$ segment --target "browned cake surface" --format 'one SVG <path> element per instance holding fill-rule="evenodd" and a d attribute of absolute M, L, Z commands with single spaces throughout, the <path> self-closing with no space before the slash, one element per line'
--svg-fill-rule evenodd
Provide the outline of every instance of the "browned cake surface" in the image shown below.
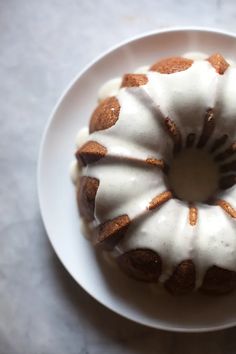
<path fill-rule="evenodd" d="M 109 220 L 99 226 L 97 231 L 98 233 L 97 237 L 96 244 L 104 247 L 108 249 L 112 249 L 121 239 L 125 234 L 130 224 L 130 220 L 128 216 L 129 215 L 122 215 L 114 219 L 110 220 Z"/>
<path fill-rule="evenodd" d="M 98 179 L 85 176 L 84 176 L 80 178 L 79 187 L 77 194 L 77 199 L 80 212 L 81 216 L 87 221 L 92 221 L 94 218 L 95 198 L 99 185 L 99 181 Z"/>
<path fill-rule="evenodd" d="M 189 222 L 191 226 L 195 226 L 197 224 L 198 216 L 198 210 L 195 206 L 190 203 L 189 204 Z"/>
<path fill-rule="evenodd" d="M 119 100 L 115 97 L 108 97 L 100 103 L 93 113 L 91 117 L 89 129 L 89 132 L 92 133 L 96 131 L 103 130 L 108 128 L 114 125 L 118 119 L 120 110 Z"/>
<path fill-rule="evenodd" d="M 193 61 L 193 60 L 188 59 L 180 57 L 171 57 L 169 58 L 163 59 L 157 62 L 153 65 L 151 66 L 150 70 L 152 71 L 156 71 L 160 73 L 167 74 L 171 74 L 177 72 L 183 71 L 188 69 L 192 65 Z"/>
<path fill-rule="evenodd" d="M 127 275 L 139 280 L 147 282 L 157 282 L 161 273 L 161 260 L 157 253 L 151 250 L 147 249 L 137 249 L 129 251 L 118 257 L 118 263 L 121 268 Z"/>
<path fill-rule="evenodd" d="M 123 76 L 123 78 L 122 82 L 121 87 L 137 87 L 143 85 L 145 85 L 148 81 L 148 79 L 146 75 L 142 74 L 127 74 Z"/>
<path fill-rule="evenodd" d="M 148 209 L 151 210 L 152 210 L 160 206 L 167 201 L 173 197 L 172 192 L 170 191 L 166 191 L 154 197 L 149 204 Z"/>
<path fill-rule="evenodd" d="M 199 138 L 199 140 L 197 144 L 197 148 L 203 148 L 209 140 L 214 131 L 215 127 L 215 117 L 214 110 L 211 108 L 206 110 L 206 115 L 205 113 L 204 121 L 201 134 Z"/>
<path fill-rule="evenodd" d="M 202 286 L 202 290 L 208 293 L 217 294 L 221 294 L 229 292 L 235 289 L 236 289 L 236 272 L 231 271 L 215 266 L 213 266 L 206 272 Z"/>
<path fill-rule="evenodd" d="M 207 59 L 219 74 L 223 75 L 225 71 L 226 71 L 229 66 L 229 65 L 225 59 L 219 54 L 217 53 L 212 55 Z"/>
<path fill-rule="evenodd" d="M 182 135 L 179 129 L 173 120 L 172 120 L 168 117 L 166 117 L 164 121 L 164 122 L 167 132 L 171 138 L 173 142 L 173 152 L 175 156 L 181 149 L 182 147 Z"/>
<path fill-rule="evenodd" d="M 172 275 L 165 283 L 165 287 L 166 287 L 168 291 L 175 295 L 179 295 L 191 292 L 194 288 L 195 286 L 195 280 L 196 276 L 195 271 L 195 267 L 192 261 L 193 260 L 186 260 L 182 262 L 175 268 L 175 269 Z"/>
<path fill-rule="evenodd" d="M 76 153 L 76 157 L 78 161 L 84 165 L 86 165 L 90 163 L 93 163 L 99 160 L 105 156 L 107 152 L 107 149 L 103 146 L 95 141 L 89 141 L 86 143 L 81 147 L 80 147 Z"/>

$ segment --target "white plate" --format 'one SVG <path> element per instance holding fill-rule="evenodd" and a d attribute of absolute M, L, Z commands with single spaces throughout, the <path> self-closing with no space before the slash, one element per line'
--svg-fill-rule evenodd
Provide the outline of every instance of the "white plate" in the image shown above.
<path fill-rule="evenodd" d="M 197 293 L 190 296 L 180 297 L 174 297 L 163 291 L 156 293 L 150 290 L 149 286 L 128 279 L 115 268 L 110 268 L 95 252 L 91 245 L 81 234 L 74 189 L 69 176 L 69 166 L 73 157 L 75 137 L 78 130 L 87 124 L 92 111 L 96 105 L 97 93 L 101 85 L 108 79 L 130 72 L 138 67 L 155 62 L 158 58 L 174 55 L 180 55 L 186 52 L 199 51 L 211 54 L 219 51 L 228 58 L 236 60 L 236 39 L 234 35 L 217 31 L 200 29 L 175 29 L 147 34 L 128 41 L 112 49 L 97 59 L 79 74 L 60 99 L 48 123 L 42 142 L 38 166 L 38 191 L 42 215 L 49 238 L 58 256 L 68 271 L 81 286 L 92 296 L 107 307 L 119 314 L 137 322 L 156 328 L 178 331 L 205 331 L 221 329 L 236 325 L 236 293 L 221 297 L 208 297 Z"/>

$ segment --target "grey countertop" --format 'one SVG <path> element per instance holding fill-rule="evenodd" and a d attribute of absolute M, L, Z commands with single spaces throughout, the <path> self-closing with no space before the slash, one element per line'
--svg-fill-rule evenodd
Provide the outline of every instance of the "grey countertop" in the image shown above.
<path fill-rule="evenodd" d="M 191 0 L 134 0 L 126 1 L 98 0 L 40 0 L 0 0 L 0 7 L 0 146 L 0 231 L 0 354 L 79 354 L 173 353 L 230 354 L 236 351 L 236 328 L 215 333 L 205 334 L 177 334 L 150 329 L 121 318 L 99 304 L 83 291 L 64 270 L 49 243 L 40 217 L 36 189 L 36 168 L 39 145 L 45 124 L 50 112 L 61 92 L 74 75 L 98 54 L 116 43 L 129 37 L 149 30 L 178 25 L 212 26 L 236 32 L 236 5 L 234 0 L 195 1 Z"/>

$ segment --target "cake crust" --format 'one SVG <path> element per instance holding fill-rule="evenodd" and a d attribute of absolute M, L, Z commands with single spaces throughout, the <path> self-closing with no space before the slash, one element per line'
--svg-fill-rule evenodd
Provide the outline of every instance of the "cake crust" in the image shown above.
<path fill-rule="evenodd" d="M 157 62 L 153 65 L 152 65 L 150 69 L 151 71 L 155 71 L 164 74 L 172 74 L 177 72 L 184 71 L 191 67 L 193 60 L 181 57 L 171 57 L 169 58 L 163 59 Z"/>
<path fill-rule="evenodd" d="M 196 275 L 195 266 L 192 260 L 185 260 L 180 263 L 180 264 L 176 266 L 173 273 L 169 279 L 165 282 L 165 286 L 168 291 L 175 295 L 179 295 L 186 294 L 194 290 L 195 284 Z"/>
<path fill-rule="evenodd" d="M 131 250 L 125 253 L 118 257 L 118 263 L 121 269 L 129 276 L 138 280 L 149 282 L 157 282 L 160 276 L 161 272 L 161 260 L 158 254 L 152 250 L 146 249 L 138 249 L 134 250 Z"/>
<path fill-rule="evenodd" d="M 80 213 L 81 216 L 87 221 L 91 221 L 94 219 L 95 199 L 96 195 L 99 185 L 99 180 L 95 178 L 93 178 L 86 176 L 82 176 L 84 177 L 80 177 L 79 188 L 77 194 L 77 200 Z"/>
<path fill-rule="evenodd" d="M 88 164 L 96 162 L 102 158 L 106 156 L 107 152 L 107 148 L 100 144 L 95 141 L 89 141 L 83 145 L 78 150 L 76 153 L 76 157 L 77 159 L 81 164 L 85 166 Z"/>
<path fill-rule="evenodd" d="M 89 130 L 90 134 L 96 131 L 104 130 L 109 128 L 113 126 L 117 121 L 119 116 L 120 110 L 120 105 L 118 99 L 115 97 L 108 97 L 100 103 L 93 113 L 91 117 L 89 128 Z"/>
<path fill-rule="evenodd" d="M 212 55 L 207 59 L 210 63 L 215 69 L 218 74 L 223 75 L 229 66 L 228 62 L 227 62 L 221 54 L 217 53 Z"/>
<path fill-rule="evenodd" d="M 127 231 L 131 221 L 128 215 L 122 215 L 110 220 L 109 220 L 105 222 L 98 226 L 97 231 L 97 237 L 95 243 L 95 245 L 105 248 L 109 250 L 113 249 L 118 242 L 125 236 L 126 231 Z"/>
<path fill-rule="evenodd" d="M 208 269 L 205 275 L 201 290 L 209 294 L 218 294 L 218 295 L 230 292 L 236 289 L 236 272 L 224 269 L 217 266 L 213 266 L 209 269 Z"/>
<path fill-rule="evenodd" d="M 142 74 L 127 74 L 123 76 L 123 78 L 122 82 L 121 87 L 137 87 L 143 85 L 145 85 L 148 81 L 148 79 L 146 75 Z"/>

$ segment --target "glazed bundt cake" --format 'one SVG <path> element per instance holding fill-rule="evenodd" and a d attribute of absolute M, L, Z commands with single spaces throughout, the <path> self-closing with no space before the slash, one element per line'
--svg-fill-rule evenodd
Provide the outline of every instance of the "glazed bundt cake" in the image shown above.
<path fill-rule="evenodd" d="M 121 269 L 130 277 L 147 282 L 161 282 L 172 294 L 183 294 L 198 289 L 214 294 L 219 294 L 229 292 L 236 288 L 236 156 L 236 65 L 227 62 L 219 53 L 209 57 L 197 59 L 186 57 L 173 57 L 161 60 L 142 72 L 124 75 L 123 79 L 115 81 L 119 86 L 112 96 L 103 89 L 107 96 L 102 98 L 100 103 L 91 116 L 88 133 L 86 139 L 79 138 L 79 146 L 76 152 L 77 166 L 80 172 L 76 182 L 78 204 L 81 216 L 93 230 L 92 240 L 95 245 L 110 252 Z"/>

